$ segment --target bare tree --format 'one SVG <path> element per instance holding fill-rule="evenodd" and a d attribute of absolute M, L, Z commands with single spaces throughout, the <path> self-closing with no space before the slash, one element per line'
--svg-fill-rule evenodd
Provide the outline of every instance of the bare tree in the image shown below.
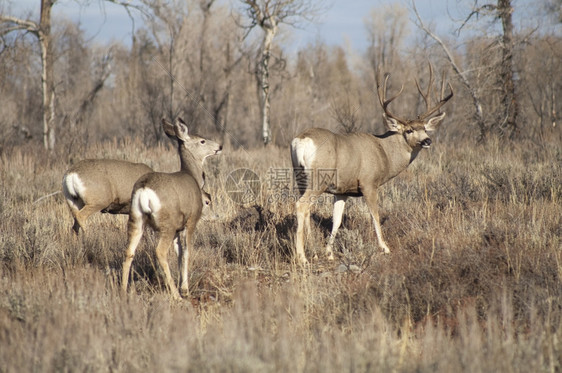
<path fill-rule="evenodd" d="M 23 19 L 13 16 L 0 14 L 0 37 L 10 33 L 19 31 L 28 32 L 35 36 L 39 42 L 41 54 L 41 61 L 42 69 L 41 73 L 42 91 L 43 135 L 43 143 L 46 150 L 54 150 L 56 137 L 54 128 L 55 112 L 55 88 L 53 43 L 51 29 L 51 11 L 57 0 L 40 0 L 40 11 L 39 22 L 28 19 Z M 135 6 L 128 3 L 117 0 L 105 0 L 123 6 L 127 9 Z"/>
<path fill-rule="evenodd" d="M 412 5 L 417 21 L 417 26 L 419 27 L 428 35 L 439 44 L 446 56 L 452 68 L 456 75 L 468 91 L 471 97 L 474 108 L 474 119 L 479 129 L 479 140 L 483 141 L 487 135 L 488 129 L 485 123 L 483 114 L 482 105 L 477 89 L 469 80 L 465 71 L 463 71 L 457 62 L 454 55 L 444 41 L 423 22 L 418 12 L 414 1 L 412 1 Z"/>
<path fill-rule="evenodd" d="M 153 16 L 146 24 L 150 31 L 152 36 L 156 42 L 160 54 L 165 61 L 155 58 L 154 60 L 167 75 L 167 91 L 169 96 L 167 100 L 167 116 L 173 118 L 177 117 L 179 113 L 178 94 L 176 91 L 177 85 L 178 56 L 183 54 L 184 51 L 180 50 L 179 40 L 183 28 L 187 23 L 188 11 L 187 13 L 185 3 L 177 1 L 147 0 L 143 0 Z M 188 59 L 187 65 L 192 68 L 195 63 L 191 63 L 190 56 L 183 57 Z M 156 118 L 152 118 L 154 123 L 157 123 Z M 157 113 L 157 117 L 163 114 Z M 183 94 L 179 92 L 180 97 Z"/>
<path fill-rule="evenodd" d="M 408 26 L 407 9 L 403 6 L 395 4 L 391 6 L 387 6 L 380 9 L 373 9 L 368 18 L 365 18 L 364 22 L 369 43 L 368 50 L 368 56 L 374 77 L 379 69 L 387 70 L 391 66 L 397 70 L 395 64 L 397 61 L 402 46 L 408 33 Z"/>
<path fill-rule="evenodd" d="M 514 69 L 514 39 L 512 14 L 513 12 L 512 0 L 498 0 L 496 10 L 498 16 L 501 20 L 503 30 L 501 46 L 502 55 L 500 71 L 500 83 L 504 90 L 502 96 L 503 118 L 500 118 L 505 125 L 510 131 L 512 136 L 518 135 L 519 129 L 518 124 L 519 108 L 519 104 L 515 86 Z"/>
<path fill-rule="evenodd" d="M 80 104 L 73 114 L 70 125 L 74 127 L 80 126 L 83 122 L 87 114 L 91 109 L 95 101 L 98 94 L 103 87 L 111 72 L 111 63 L 112 57 L 111 50 L 110 50 L 100 58 L 98 69 L 92 88 L 87 92 L 86 96 L 82 99 Z"/>
<path fill-rule="evenodd" d="M 247 15 L 251 22 L 249 26 L 245 26 L 249 32 L 258 25 L 264 32 L 255 71 L 258 88 L 261 116 L 262 138 L 265 145 L 271 142 L 270 113 L 270 82 L 269 78 L 270 68 L 271 52 L 273 44 L 273 40 L 277 33 L 280 24 L 287 24 L 295 27 L 299 21 L 310 21 L 320 10 L 319 2 L 314 2 L 311 0 L 240 0 L 243 4 Z"/>
<path fill-rule="evenodd" d="M 201 10 L 203 18 L 201 22 L 199 41 L 200 48 L 199 57 L 199 77 L 198 90 L 200 94 L 199 102 L 208 102 L 208 112 L 212 118 L 216 129 L 219 133 L 221 143 L 224 141 L 227 130 L 230 100 L 230 93 L 233 81 L 232 73 L 246 55 L 246 51 L 231 46 L 234 44 L 239 46 L 242 37 L 241 33 L 235 32 L 227 32 L 228 26 L 221 22 L 221 29 L 225 30 L 226 34 L 221 42 L 224 46 L 222 53 L 218 52 L 222 55 L 212 55 L 212 51 L 216 49 L 211 47 L 213 40 L 210 35 L 213 31 L 211 23 L 213 17 L 221 20 L 210 10 L 216 0 L 199 0 L 199 6 Z M 221 74 L 222 80 L 216 75 Z M 223 82 L 224 86 L 222 88 L 220 82 Z M 213 68 L 218 71 L 212 71 Z"/>
<path fill-rule="evenodd" d="M 561 103 L 559 98 L 562 91 L 562 83 L 560 79 L 562 75 L 562 67 L 560 63 L 562 56 L 562 38 L 550 35 L 545 35 L 533 40 L 526 47 L 520 64 L 527 67 L 521 71 L 520 83 L 523 88 L 522 91 L 522 115 L 528 114 L 529 122 L 535 123 L 531 131 L 539 140 L 545 140 L 559 124 L 559 115 Z"/>
<path fill-rule="evenodd" d="M 162 87 L 162 95 L 165 99 L 166 110 L 171 118 L 180 115 L 188 118 L 193 129 L 211 122 L 221 137 L 225 138 L 233 76 L 232 72 L 241 61 L 244 53 L 231 46 L 241 44 L 242 33 L 237 24 L 232 21 L 231 12 L 227 11 L 215 0 L 200 0 L 188 3 L 181 1 L 144 0 L 155 16 L 145 23 L 159 50 L 149 59 L 157 65 L 158 72 L 166 75 L 166 88 L 158 81 L 154 81 L 154 86 Z M 155 109 L 150 105 L 144 105 L 145 110 L 161 114 L 159 108 Z M 146 92 L 148 101 L 154 95 L 150 92 Z"/>
<path fill-rule="evenodd" d="M 481 4 L 481 1 L 475 0 L 471 11 L 459 29 L 459 32 L 473 17 L 490 16 L 501 21 L 502 27 L 502 31 L 499 42 L 499 46 L 501 51 L 501 56 L 498 76 L 498 88 L 501 94 L 500 100 L 502 108 L 495 123 L 502 134 L 508 132 L 511 137 L 516 136 L 519 131 L 518 125 L 519 107 L 518 98 L 516 92 L 514 65 L 514 52 L 515 48 L 514 37 L 514 28 L 512 16 L 514 10 L 513 5 L 513 0 L 499 0 L 495 3 L 489 3 Z"/>
<path fill-rule="evenodd" d="M 54 149 L 55 139 L 55 133 L 52 125 L 55 117 L 54 100 L 55 94 L 54 90 L 53 67 L 53 57 L 51 39 L 51 8 L 57 0 L 41 0 L 40 22 L 37 22 L 6 15 L 0 15 L 0 35 L 5 35 L 12 32 L 19 31 L 26 31 L 37 37 L 40 45 L 42 66 L 41 79 L 42 84 L 43 106 L 42 110 L 43 114 L 43 142 L 45 149 L 50 150 Z"/>
<path fill-rule="evenodd" d="M 514 37 L 514 27 L 512 17 L 513 10 L 512 0 L 497 0 L 497 3 L 483 3 L 479 0 L 475 0 L 469 14 L 462 23 L 458 30 L 459 33 L 473 18 L 478 18 L 482 16 L 489 16 L 500 20 L 502 25 L 501 34 L 495 44 L 500 49 L 498 65 L 493 66 L 491 72 L 495 78 L 495 89 L 499 94 L 500 109 L 495 112 L 493 122 L 490 126 L 486 126 L 482 109 L 482 102 L 475 85 L 469 81 L 465 73 L 456 62 L 454 57 L 442 39 L 429 29 L 421 19 L 415 5 L 415 1 L 411 1 L 417 20 L 417 25 L 428 35 L 438 43 L 445 53 L 453 69 L 460 80 L 469 92 L 475 109 L 474 118 L 480 130 L 480 140 L 484 140 L 489 130 L 496 130 L 502 135 L 507 134 L 514 138 L 519 132 L 518 120 L 519 116 L 519 101 L 517 95 L 515 80 L 514 55 L 515 46 Z"/>

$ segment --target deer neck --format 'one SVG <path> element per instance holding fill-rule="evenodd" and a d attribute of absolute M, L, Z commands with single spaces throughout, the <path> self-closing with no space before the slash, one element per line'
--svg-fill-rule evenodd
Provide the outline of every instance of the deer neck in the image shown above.
<path fill-rule="evenodd" d="M 205 179 L 202 167 L 203 159 L 197 159 L 189 150 L 185 148 L 181 145 L 179 145 L 180 163 L 180 171 L 190 174 L 197 182 L 200 188 L 202 188 L 204 183 L 204 179 Z"/>
<path fill-rule="evenodd" d="M 394 133 L 387 135 L 381 143 L 389 162 L 389 174 L 391 179 L 404 170 L 412 163 L 419 153 L 421 148 L 414 149 L 408 145 L 403 136 L 398 133 Z"/>

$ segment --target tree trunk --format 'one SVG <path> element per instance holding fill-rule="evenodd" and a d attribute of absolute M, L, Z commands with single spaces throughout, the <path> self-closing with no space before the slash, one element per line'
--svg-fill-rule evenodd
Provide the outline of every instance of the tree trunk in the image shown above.
<path fill-rule="evenodd" d="M 264 36 L 260 60 L 258 63 L 257 73 L 258 85 L 258 90 L 261 107 L 262 137 L 264 145 L 268 145 L 271 141 L 270 114 L 270 94 L 269 71 L 269 65 L 271 54 L 272 43 L 277 30 L 277 25 L 274 24 L 269 27 L 264 28 L 265 35 Z"/>
<path fill-rule="evenodd" d="M 500 82 L 502 86 L 503 92 L 501 100 L 503 115 L 499 124 L 501 129 L 509 131 L 512 137 L 517 135 L 519 131 L 518 124 L 518 118 L 519 110 L 515 87 L 514 76 L 513 56 L 514 52 L 513 31 L 512 12 L 513 14 L 512 0 L 498 0 L 498 4 L 497 8 L 502 24 L 503 31 L 502 42 L 502 57 L 500 69 Z"/>
<path fill-rule="evenodd" d="M 53 57 L 51 41 L 51 8 L 56 0 L 41 0 L 41 9 L 39 31 L 39 40 L 41 49 L 42 71 L 41 77 L 42 81 L 43 109 L 43 139 L 45 150 L 53 150 L 55 143 L 54 121 L 55 117 L 55 98 L 53 64 Z"/>
<path fill-rule="evenodd" d="M 218 128 L 220 135 L 220 141 L 224 146 L 225 136 L 228 130 L 226 130 L 228 123 L 229 119 L 230 103 L 230 93 L 232 85 L 232 79 L 231 74 L 233 66 L 231 52 L 230 41 L 228 41 L 225 50 L 225 56 L 226 64 L 225 75 L 226 85 L 224 94 L 223 99 L 217 109 L 216 117 L 222 120 L 217 120 L 215 124 Z M 220 112 L 223 111 L 224 113 L 221 119 Z"/>

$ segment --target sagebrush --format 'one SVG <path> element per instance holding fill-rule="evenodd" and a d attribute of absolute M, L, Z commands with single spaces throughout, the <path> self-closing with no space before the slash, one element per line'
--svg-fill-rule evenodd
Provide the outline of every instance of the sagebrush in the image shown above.
<path fill-rule="evenodd" d="M 336 261 L 327 261 L 321 256 L 331 222 L 331 196 L 319 201 L 313 212 L 313 229 L 307 245 L 311 268 L 301 268 L 294 259 L 293 244 L 296 221 L 290 194 L 281 199 L 268 180 L 272 170 L 290 167 L 288 148 L 231 149 L 206 164 L 207 187 L 213 198 L 214 218 L 199 222 L 194 251 L 190 258 L 190 298 L 179 303 L 170 300 L 154 255 L 155 237 L 151 233 L 142 243 L 133 266 L 132 289 L 126 297 L 119 294 L 119 278 L 126 242 L 126 217 L 97 214 L 88 221 L 85 234 L 76 240 L 71 233 L 72 218 L 60 194 L 40 198 L 59 189 L 64 170 L 73 162 L 86 157 L 108 157 L 146 162 L 156 170 L 171 171 L 178 168 L 176 152 L 171 146 L 146 147 L 136 139 L 92 145 L 82 154 L 44 154 L 30 147 L 16 147 L 1 155 L 0 242 L 0 371 L 280 371 L 560 371 L 562 356 L 562 285 L 561 209 L 562 185 L 562 150 L 558 144 L 513 143 L 505 147 L 499 139 L 480 146 L 472 143 L 438 144 L 380 190 L 383 233 L 393 251 L 387 256 L 379 252 L 368 210 L 360 198 L 348 204 L 336 243 Z M 229 173 L 242 167 L 251 170 L 260 177 L 261 187 L 252 202 L 241 206 L 231 199 L 224 187 Z"/>

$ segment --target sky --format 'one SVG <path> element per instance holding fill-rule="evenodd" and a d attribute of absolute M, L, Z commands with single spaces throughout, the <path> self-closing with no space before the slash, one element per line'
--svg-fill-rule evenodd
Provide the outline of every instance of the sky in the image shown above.
<path fill-rule="evenodd" d="M 287 40 L 291 47 L 298 49 L 316 40 L 320 40 L 332 45 L 345 45 L 355 50 L 363 50 L 367 45 L 367 37 L 364 21 L 373 9 L 382 9 L 398 3 L 409 8 L 412 0 L 324 0 L 328 6 L 327 11 L 316 19 L 314 23 L 305 24 L 302 28 L 291 30 Z M 130 45 L 132 25 L 128 15 L 122 7 L 99 0 L 58 0 L 53 9 L 54 19 L 63 15 L 80 24 L 88 39 L 104 44 L 114 40 Z M 458 24 L 452 18 L 461 18 L 461 15 L 466 15 L 466 8 L 461 4 L 470 4 L 471 0 L 416 0 L 416 6 L 424 22 L 432 25 L 439 35 L 451 37 Z M 38 18 L 40 0 L 0 0 L 0 5 L 10 7 L 11 14 L 23 18 L 31 14 L 34 19 Z M 537 0 L 514 0 L 516 21 L 528 23 L 530 28 L 539 21 L 535 18 L 529 16 L 536 7 Z M 415 26 L 410 26 L 412 33 L 418 32 Z M 238 0 L 224 0 L 234 4 Z"/>

